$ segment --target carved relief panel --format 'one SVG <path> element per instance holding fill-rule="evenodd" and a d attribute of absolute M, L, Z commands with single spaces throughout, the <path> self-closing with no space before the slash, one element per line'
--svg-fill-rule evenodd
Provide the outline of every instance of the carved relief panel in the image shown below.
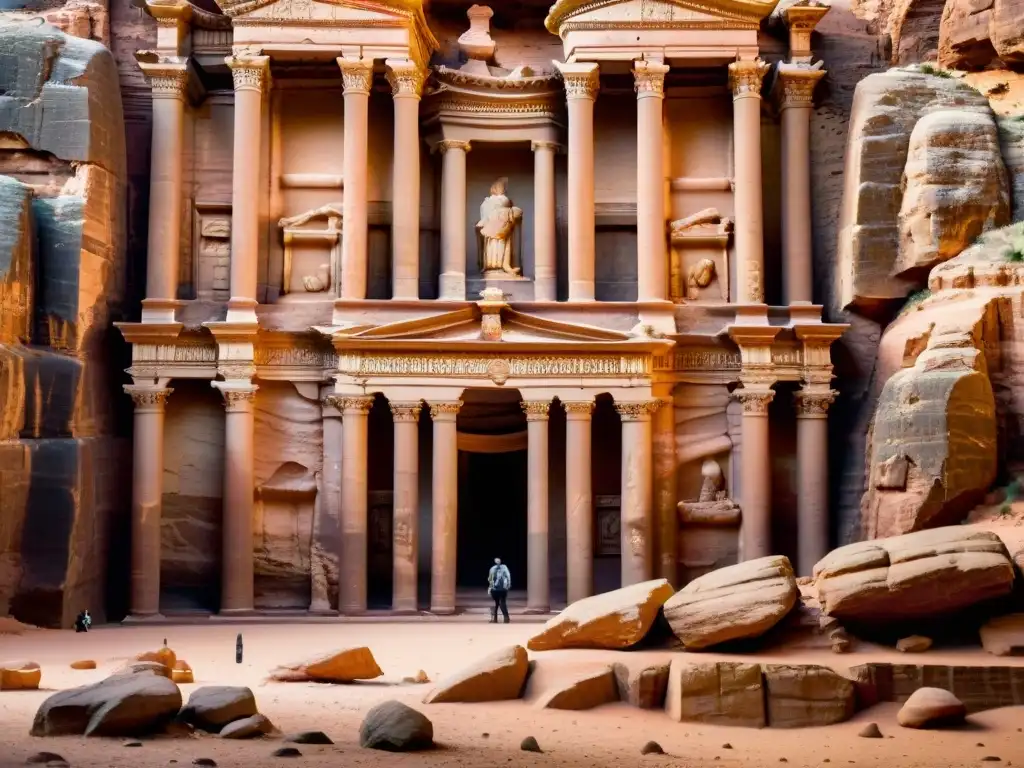
<path fill-rule="evenodd" d="M 224 301 L 230 298 L 231 205 L 227 203 L 195 202 L 193 248 L 194 258 L 194 283 L 196 287 L 196 297 L 200 299 Z"/>
<path fill-rule="evenodd" d="M 600 495 L 595 497 L 595 511 L 596 533 L 594 538 L 595 556 L 600 557 L 616 557 L 621 555 L 621 522 L 620 518 L 621 502 L 621 497 L 617 495 Z"/>

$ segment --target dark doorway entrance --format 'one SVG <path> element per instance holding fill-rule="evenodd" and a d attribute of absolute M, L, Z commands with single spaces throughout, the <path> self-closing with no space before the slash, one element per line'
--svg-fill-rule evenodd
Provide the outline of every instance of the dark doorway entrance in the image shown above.
<path fill-rule="evenodd" d="M 460 460 L 457 559 L 457 585 L 469 594 L 477 588 L 486 599 L 487 575 L 495 557 L 500 557 L 510 568 L 513 591 L 525 590 L 527 569 L 527 453 L 524 449 L 498 453 L 460 452 Z"/>

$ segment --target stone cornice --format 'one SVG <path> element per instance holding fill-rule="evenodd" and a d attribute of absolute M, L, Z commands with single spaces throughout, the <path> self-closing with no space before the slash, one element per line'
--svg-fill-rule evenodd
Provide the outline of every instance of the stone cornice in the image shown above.
<path fill-rule="evenodd" d="M 661 0 L 667 4 L 699 13 L 722 17 L 722 21 L 733 21 L 745 26 L 756 25 L 773 11 L 779 0 Z M 555 0 L 545 20 L 545 26 L 552 34 L 561 35 L 565 28 L 573 23 L 573 18 L 586 13 L 625 3 L 629 0 Z M 649 28 L 653 29 L 680 28 L 687 25 L 687 20 L 665 21 L 654 19 L 629 22 L 611 20 L 607 22 L 599 22 L 604 28 L 613 29 L 627 26 L 638 29 Z"/>

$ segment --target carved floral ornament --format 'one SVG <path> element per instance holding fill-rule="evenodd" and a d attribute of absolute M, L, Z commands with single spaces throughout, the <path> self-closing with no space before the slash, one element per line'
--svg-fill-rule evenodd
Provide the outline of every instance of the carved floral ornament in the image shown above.
<path fill-rule="evenodd" d="M 761 91 L 763 79 L 770 66 L 767 62 L 758 59 L 756 60 L 732 62 L 728 67 L 730 89 L 734 97 L 751 96 L 759 96 Z"/>
<path fill-rule="evenodd" d="M 463 405 L 462 401 L 454 401 L 452 402 L 446 402 L 428 403 L 432 419 L 453 420 Z"/>
<path fill-rule="evenodd" d="M 221 388 L 221 392 L 228 412 L 237 411 L 246 411 L 253 404 L 258 387 L 253 385 L 247 389 L 231 389 Z"/>
<path fill-rule="evenodd" d="M 818 82 L 825 74 L 825 70 L 820 69 L 802 68 L 798 70 L 790 69 L 780 69 L 779 76 L 780 91 L 778 91 L 778 103 L 780 109 L 800 107 L 811 107 L 813 103 L 813 93 Z"/>
<path fill-rule="evenodd" d="M 651 416 L 662 404 L 661 400 L 626 403 L 615 402 L 614 406 L 622 421 L 643 421 L 648 420 Z"/>
<path fill-rule="evenodd" d="M 664 85 L 665 77 L 671 68 L 667 65 L 644 61 L 636 61 L 633 72 L 635 92 L 640 96 L 648 95 L 660 97 L 664 97 Z"/>
<path fill-rule="evenodd" d="M 337 62 L 342 74 L 344 93 L 362 93 L 369 94 L 373 78 L 373 60 L 337 58 Z"/>
<path fill-rule="evenodd" d="M 137 385 L 126 385 L 122 388 L 132 399 L 135 407 L 140 409 L 147 408 L 158 410 L 163 410 L 167 399 L 174 389 L 169 388 L 157 388 L 145 387 Z"/>
<path fill-rule="evenodd" d="M 741 403 L 745 414 L 763 415 L 767 415 L 769 406 L 773 399 L 775 394 L 774 390 L 770 389 L 750 389 L 742 388 L 733 392 L 732 396 Z"/>
<path fill-rule="evenodd" d="M 575 73 L 563 72 L 564 87 L 568 99 L 595 99 L 599 89 L 599 73 L 596 69 L 585 73 Z"/>
<path fill-rule="evenodd" d="M 795 393 L 794 397 L 798 410 L 798 416 L 809 417 L 823 417 L 827 416 L 828 409 L 838 393 L 833 390 L 817 391 L 802 390 Z"/>
<path fill-rule="evenodd" d="M 526 415 L 528 421 L 543 421 L 548 419 L 551 402 L 547 401 L 524 401 L 519 404 Z"/>
<path fill-rule="evenodd" d="M 585 416 L 589 417 L 593 412 L 595 405 L 594 401 L 580 401 L 576 402 L 568 401 L 563 401 L 562 404 L 567 416 Z"/>
<path fill-rule="evenodd" d="M 270 71 L 269 66 L 269 57 L 260 56 L 258 57 L 227 57 L 226 62 L 232 73 L 233 86 L 235 91 L 260 91 L 269 86 Z"/>
<path fill-rule="evenodd" d="M 413 402 L 389 402 L 390 409 L 393 415 L 393 421 L 397 422 L 414 423 L 418 422 L 422 405 L 422 401 L 417 401 Z"/>
<path fill-rule="evenodd" d="M 189 76 L 187 66 L 147 67 L 144 71 L 151 88 L 154 98 L 184 98 L 187 91 Z"/>
<path fill-rule="evenodd" d="M 443 154 L 452 149 L 461 151 L 467 153 L 471 151 L 471 144 L 469 141 L 445 139 L 437 143 L 437 149 Z"/>
<path fill-rule="evenodd" d="M 421 97 L 427 75 L 426 71 L 410 61 L 404 62 L 387 63 L 386 77 L 392 89 L 393 97 L 409 96 L 417 98 Z"/>

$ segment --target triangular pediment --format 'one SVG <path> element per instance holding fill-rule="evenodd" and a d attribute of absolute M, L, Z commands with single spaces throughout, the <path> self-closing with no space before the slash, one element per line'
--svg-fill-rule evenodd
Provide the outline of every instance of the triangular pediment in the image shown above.
<path fill-rule="evenodd" d="M 550 32 L 560 34 L 565 27 L 589 29 L 644 28 L 659 29 L 684 28 L 694 26 L 729 26 L 731 22 L 743 25 L 756 24 L 773 10 L 779 0 L 557 0 L 551 9 L 545 23 Z"/>

